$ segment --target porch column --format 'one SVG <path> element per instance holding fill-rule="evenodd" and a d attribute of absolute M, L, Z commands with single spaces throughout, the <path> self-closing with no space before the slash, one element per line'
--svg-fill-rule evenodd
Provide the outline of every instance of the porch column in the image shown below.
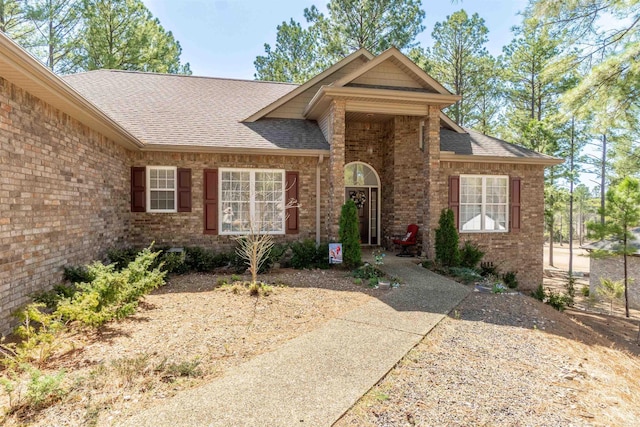
<path fill-rule="evenodd" d="M 346 100 L 332 100 L 330 117 L 331 123 L 330 153 L 329 166 L 329 194 L 328 233 L 329 241 L 338 241 L 339 220 L 342 206 L 344 202 L 344 177 L 345 155 L 345 120 Z"/>
<path fill-rule="evenodd" d="M 422 238 L 423 244 L 423 250 L 429 258 L 435 258 L 435 253 L 434 247 L 435 239 L 435 229 L 437 228 L 441 209 L 446 207 L 448 193 L 446 187 L 442 185 L 440 173 L 440 107 L 436 105 L 428 105 L 428 114 L 425 118 L 425 132 L 424 161 L 425 195 L 424 226 Z"/>

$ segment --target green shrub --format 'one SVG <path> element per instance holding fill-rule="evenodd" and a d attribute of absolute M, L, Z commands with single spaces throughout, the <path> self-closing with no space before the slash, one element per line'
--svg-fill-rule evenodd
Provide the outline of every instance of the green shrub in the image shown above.
<path fill-rule="evenodd" d="M 68 321 L 77 321 L 84 325 L 91 326 L 99 326 L 110 320 L 124 317 L 133 313 L 137 307 L 139 299 L 144 295 L 164 283 L 165 272 L 153 267 L 160 252 L 152 252 L 150 248 L 146 248 L 122 271 L 115 271 L 115 265 L 104 265 L 98 262 L 92 264 L 87 268 L 96 278 L 90 283 L 83 283 L 78 285 L 79 291 L 70 299 L 62 300 L 55 313 Z"/>
<path fill-rule="evenodd" d="M 343 258 L 343 264 L 348 268 L 356 268 L 362 264 L 361 257 L 359 222 L 356 205 L 353 200 L 349 199 L 342 207 L 339 223 L 339 239 L 342 244 Z"/>
<path fill-rule="evenodd" d="M 542 284 L 541 284 L 532 292 L 531 296 L 539 301 L 544 302 L 546 296 L 544 288 Z"/>
<path fill-rule="evenodd" d="M 460 279 L 465 283 L 469 284 L 478 281 L 482 279 L 482 277 L 475 269 L 466 267 L 453 267 L 448 270 L 452 275 Z"/>
<path fill-rule="evenodd" d="M 15 334 L 22 339 L 19 343 L 3 345 L 3 349 L 11 351 L 12 357 L 3 360 L 3 363 L 16 364 L 35 362 L 38 364 L 42 364 L 52 355 L 59 345 L 59 338 L 60 334 L 64 329 L 64 324 L 60 317 L 57 313 L 48 313 L 44 303 L 33 302 L 25 306 L 16 312 L 15 316 L 20 323 L 14 330 Z"/>
<path fill-rule="evenodd" d="M 52 375 L 46 375 L 34 368 L 29 368 L 30 379 L 27 385 L 26 396 L 27 404 L 34 409 L 41 409 L 50 405 L 64 396 L 65 391 L 61 385 L 65 375 L 64 370 Z"/>
<path fill-rule="evenodd" d="M 92 281 L 94 277 L 90 274 L 85 266 L 69 266 L 64 268 L 64 279 L 71 283 L 86 283 Z"/>
<path fill-rule="evenodd" d="M 279 244 L 274 244 L 271 248 L 268 255 L 260 266 L 259 273 L 262 274 L 268 272 L 272 268 L 274 264 L 280 260 L 286 251 L 289 247 L 289 245 L 285 243 Z"/>
<path fill-rule="evenodd" d="M 477 267 L 483 257 L 485 253 L 478 247 L 478 245 L 470 241 L 466 241 L 460 250 L 460 266 L 470 268 L 472 269 Z"/>
<path fill-rule="evenodd" d="M 481 273 L 480 273 L 483 277 L 492 276 L 497 276 L 498 274 L 498 267 L 491 262 L 482 262 L 480 267 L 481 271 Z"/>
<path fill-rule="evenodd" d="M 377 279 L 385 276 L 385 273 L 376 267 L 367 263 L 360 267 L 354 270 L 352 274 L 354 278 L 365 279 L 363 280 Z"/>
<path fill-rule="evenodd" d="M 517 277 L 516 272 L 512 271 L 509 271 L 502 275 L 502 279 L 507 287 L 511 289 L 515 289 L 518 287 L 519 283 L 517 279 Z"/>
<path fill-rule="evenodd" d="M 429 259 L 427 259 L 423 261 L 421 265 L 422 265 L 423 268 L 430 269 L 430 270 L 434 268 L 434 261 Z"/>
<path fill-rule="evenodd" d="M 439 225 L 435 232 L 435 246 L 436 260 L 446 267 L 454 267 L 460 265 L 460 253 L 458 245 L 459 239 L 458 233 L 456 229 L 454 214 L 451 209 L 443 209 L 439 221 Z"/>
<path fill-rule="evenodd" d="M 168 273 L 180 274 L 184 274 L 188 272 L 188 266 L 186 262 L 186 256 L 184 252 L 170 252 L 166 251 L 161 253 L 161 261 L 162 269 Z"/>
<path fill-rule="evenodd" d="M 59 284 L 54 286 L 52 290 L 35 292 L 32 296 L 34 302 L 42 303 L 46 305 L 47 309 L 51 310 L 55 310 L 62 299 L 72 298 L 77 291 L 77 287 L 74 285 Z"/>
<path fill-rule="evenodd" d="M 161 372 L 164 378 L 171 382 L 175 380 L 176 377 L 198 377 L 203 375 L 202 369 L 200 367 L 201 361 L 197 358 L 190 361 L 183 361 L 179 363 L 172 362 L 167 364 L 166 358 L 156 369 L 156 371 Z"/>
<path fill-rule="evenodd" d="M 107 255 L 110 263 L 115 264 L 115 269 L 119 271 L 127 267 L 130 263 L 134 261 L 139 251 L 140 250 L 130 247 L 128 248 L 112 248 L 107 251 Z"/>
<path fill-rule="evenodd" d="M 185 247 L 185 261 L 188 267 L 188 271 L 203 272 L 209 272 L 214 269 L 213 262 L 214 257 L 213 252 L 204 248 L 195 246 L 196 247 Z"/>
<path fill-rule="evenodd" d="M 228 253 L 221 252 L 213 255 L 211 262 L 214 269 L 218 268 L 227 267 L 229 264 L 231 260 L 232 256 Z M 235 255 L 235 250 L 234 253 Z"/>
<path fill-rule="evenodd" d="M 585 297 L 589 297 L 590 295 L 590 288 L 586 285 L 581 288 L 581 294 Z"/>
<path fill-rule="evenodd" d="M 291 266 L 294 268 L 299 269 L 328 268 L 328 244 L 322 244 L 318 247 L 314 240 L 308 239 L 301 242 L 295 242 L 290 246 L 292 251 Z"/>
<path fill-rule="evenodd" d="M 547 300 L 546 303 L 554 308 L 559 311 L 563 311 L 570 302 L 570 297 L 562 294 L 553 292 L 554 291 L 549 290 L 546 296 Z"/>

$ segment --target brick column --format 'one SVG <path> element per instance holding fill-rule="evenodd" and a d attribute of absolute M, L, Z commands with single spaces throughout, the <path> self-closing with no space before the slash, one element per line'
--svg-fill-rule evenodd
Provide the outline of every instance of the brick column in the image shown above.
<path fill-rule="evenodd" d="M 441 182 L 440 165 L 440 107 L 436 105 L 429 105 L 428 114 L 425 118 L 425 130 L 424 165 L 423 171 L 425 180 L 425 201 L 423 239 L 423 249 L 428 257 L 433 258 L 435 255 L 434 247 L 435 239 L 435 228 L 437 228 L 441 209 L 446 206 L 446 198 L 448 194 L 446 186 Z"/>
<path fill-rule="evenodd" d="M 331 124 L 330 153 L 329 166 L 329 208 L 327 225 L 329 241 L 338 241 L 339 220 L 341 209 L 344 202 L 344 177 L 345 155 L 345 116 L 346 102 L 343 100 L 333 100 L 331 107 L 331 112 L 330 116 Z"/>

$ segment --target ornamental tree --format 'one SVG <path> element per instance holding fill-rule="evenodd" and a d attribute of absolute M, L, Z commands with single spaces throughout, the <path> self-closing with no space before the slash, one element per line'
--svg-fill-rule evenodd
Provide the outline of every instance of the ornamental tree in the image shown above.
<path fill-rule="evenodd" d="M 456 228 L 454 214 L 451 209 L 443 209 L 439 221 L 439 226 L 435 231 L 435 245 L 436 261 L 440 262 L 443 266 L 450 267 L 454 267 L 460 265 L 459 237 Z"/>
<path fill-rule="evenodd" d="M 339 238 L 342 244 L 343 256 L 343 263 L 349 268 L 356 268 L 362 263 L 361 258 L 360 233 L 359 228 L 359 222 L 356 205 L 354 201 L 350 199 L 342 206 L 339 224 Z"/>

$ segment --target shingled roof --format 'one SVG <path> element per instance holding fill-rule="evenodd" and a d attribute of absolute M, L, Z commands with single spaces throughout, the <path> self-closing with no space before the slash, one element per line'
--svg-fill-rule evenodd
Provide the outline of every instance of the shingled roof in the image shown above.
<path fill-rule="evenodd" d="M 553 157 L 539 153 L 535 151 L 468 129 L 464 129 L 466 133 L 460 133 L 447 129 L 441 128 L 440 135 L 440 145 L 441 151 L 453 152 L 457 155 L 479 156 L 528 159 L 534 160 L 553 161 L 558 160 Z"/>
<path fill-rule="evenodd" d="M 107 70 L 99 70 L 62 77 L 67 83 L 147 145 L 221 148 L 290 149 L 329 150 L 328 144 L 315 121 L 287 119 L 264 119 L 251 123 L 241 123 L 243 119 L 298 87 L 294 84 L 174 75 Z"/>

